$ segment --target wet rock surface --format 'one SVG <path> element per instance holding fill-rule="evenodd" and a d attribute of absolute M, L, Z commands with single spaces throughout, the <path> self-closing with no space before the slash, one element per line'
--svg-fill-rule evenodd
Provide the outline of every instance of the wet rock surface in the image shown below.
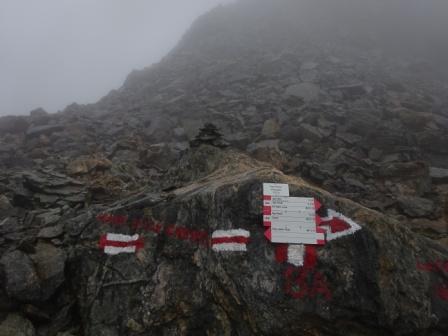
<path fill-rule="evenodd" d="M 448 284 L 446 280 L 448 260 L 448 80 L 431 72 L 414 57 L 399 57 L 371 41 L 368 46 L 334 28 L 308 40 L 307 33 L 327 28 L 313 26 L 312 18 L 300 17 L 289 7 L 265 0 L 255 11 L 251 0 L 217 9 L 198 19 L 177 47 L 158 64 L 130 74 L 123 86 L 92 105 L 72 104 L 55 115 L 38 108 L 25 117 L 0 117 L 0 335 L 244 335 L 445 335 L 448 329 Z M 328 207 L 344 213 L 362 226 L 362 230 L 317 249 L 318 263 L 306 286 L 312 286 L 317 272 L 331 295 L 319 293 L 297 298 L 300 274 L 288 272 L 288 266 L 275 261 L 275 247 L 264 238 L 261 211 L 261 184 L 265 182 L 289 183 L 292 196 L 315 197 Z M 219 254 L 198 238 L 204 233 L 208 238 L 215 229 L 245 228 L 251 236 L 246 253 Z M 134 254 L 106 255 L 99 245 L 101 235 L 109 233 L 139 234 L 145 245 Z M 276 30 L 262 18 L 277 12 Z"/>

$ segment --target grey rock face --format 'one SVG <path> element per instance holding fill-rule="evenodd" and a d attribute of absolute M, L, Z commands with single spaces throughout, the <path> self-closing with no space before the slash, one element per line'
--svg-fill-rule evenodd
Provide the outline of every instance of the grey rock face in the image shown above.
<path fill-rule="evenodd" d="M 436 183 L 441 183 L 439 184 L 448 183 L 448 169 L 439 168 L 435 167 L 430 167 L 430 176 L 432 180 Z"/>
<path fill-rule="evenodd" d="M 92 304 L 91 314 L 83 314 L 82 319 L 86 335 L 95 335 L 101 330 L 122 330 L 155 333 L 165 332 L 192 333 L 199 326 L 208 333 L 227 334 L 238 332 L 244 335 L 279 333 L 290 335 L 303 333 L 309 328 L 315 328 L 325 334 L 346 335 L 348 331 L 331 329 L 333 319 L 356 325 L 358 335 L 372 333 L 380 327 L 395 333 L 414 333 L 432 324 L 431 315 L 435 314 L 445 321 L 447 317 L 442 309 L 431 304 L 431 294 L 427 291 L 433 282 L 416 265 L 419 260 L 429 260 L 438 254 L 425 239 L 419 238 L 388 218 L 343 199 L 338 199 L 300 180 L 289 177 L 233 151 L 218 153 L 219 149 L 200 147 L 188 160 L 193 163 L 195 156 L 201 157 L 210 150 L 216 153 L 210 166 L 218 167 L 203 172 L 204 177 L 172 192 L 171 196 L 146 206 L 144 210 L 165 227 L 157 234 L 148 232 L 143 226 L 135 230 L 145 237 L 145 247 L 135 255 L 122 255 L 110 260 L 99 252 L 85 253 L 81 246 L 91 245 L 100 232 L 110 228 L 90 225 L 82 240 L 78 242 L 76 262 L 70 266 L 80 290 L 79 304 L 83 312 Z M 331 298 L 320 294 L 296 299 L 284 289 L 289 280 L 284 278 L 287 266 L 275 262 L 275 246 L 264 239 L 261 218 L 261 182 L 268 181 L 289 182 L 292 196 L 316 196 L 321 202 L 348 215 L 362 225 L 362 230 L 339 241 L 329 243 L 318 250 L 318 268 L 331 292 Z M 173 227 L 191 232 L 205 231 L 210 233 L 217 229 L 243 228 L 252 234 L 247 253 L 218 253 L 187 238 L 168 233 L 164 223 L 175 223 Z M 132 217 L 143 215 L 140 203 L 134 200 L 121 200 L 110 208 Z M 360 315 L 377 322 L 369 327 L 358 319 Z M 98 275 L 102 273 L 103 283 L 94 282 Z M 320 322 L 313 322 L 305 316 L 313 316 Z M 110 319 L 116 322 L 112 325 L 102 322 Z M 126 225 L 119 232 L 130 232 Z M 170 327 L 160 325 L 160 321 L 166 321 Z M 406 248 L 401 244 L 401 240 L 408 241 Z M 400 291 L 410 294 L 405 296 L 399 295 Z M 350 313 L 356 307 L 357 314 Z"/>

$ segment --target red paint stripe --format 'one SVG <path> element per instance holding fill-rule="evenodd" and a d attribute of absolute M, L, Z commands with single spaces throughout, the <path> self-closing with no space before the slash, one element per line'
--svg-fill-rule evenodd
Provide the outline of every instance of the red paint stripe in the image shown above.
<path fill-rule="evenodd" d="M 272 210 L 271 207 L 272 206 L 264 206 L 263 209 L 263 215 L 271 215 Z"/>
<path fill-rule="evenodd" d="M 331 232 L 334 233 L 341 232 L 350 229 L 350 225 L 341 219 L 337 218 L 333 218 L 330 222 L 329 224 L 331 229 Z"/>
<path fill-rule="evenodd" d="M 278 263 L 283 263 L 287 261 L 287 258 L 288 244 L 277 244 L 275 247 L 275 258 Z"/>
<path fill-rule="evenodd" d="M 234 243 L 247 244 L 249 240 L 249 238 L 242 236 L 235 236 L 231 237 L 222 237 L 212 238 L 211 241 L 212 245 L 218 244 L 229 243 Z"/>
<path fill-rule="evenodd" d="M 270 242 L 272 239 L 272 234 L 270 226 L 265 232 L 264 235 Z"/>
<path fill-rule="evenodd" d="M 431 272 L 432 271 L 436 271 L 437 269 L 434 264 L 435 263 L 417 263 L 417 268 L 418 270 Z"/>
<path fill-rule="evenodd" d="M 190 232 L 191 231 L 184 227 L 177 227 L 175 231 L 176 238 L 181 240 L 185 240 L 189 239 Z"/>
<path fill-rule="evenodd" d="M 436 292 L 440 299 L 445 300 L 443 301 L 448 301 L 448 285 L 446 284 L 441 284 L 436 288 Z"/>
<path fill-rule="evenodd" d="M 264 221 L 263 224 L 264 226 L 269 227 L 271 226 L 271 221 Z"/>
<path fill-rule="evenodd" d="M 124 224 L 127 222 L 128 218 L 127 216 L 121 215 L 120 215 L 100 214 L 96 216 L 96 219 L 101 222 L 104 223 L 116 224 L 117 225 Z"/>
<path fill-rule="evenodd" d="M 313 269 L 317 264 L 317 251 L 315 247 L 311 245 L 306 245 L 305 248 L 305 256 L 304 263 L 303 267 L 307 269 Z"/>
<path fill-rule="evenodd" d="M 167 227 L 166 225 L 165 234 L 168 236 L 173 236 L 175 233 L 176 228 L 175 225 L 168 225 Z"/>
<path fill-rule="evenodd" d="M 102 248 L 104 248 L 106 244 L 107 240 L 106 235 L 101 235 L 100 237 L 99 246 Z"/>

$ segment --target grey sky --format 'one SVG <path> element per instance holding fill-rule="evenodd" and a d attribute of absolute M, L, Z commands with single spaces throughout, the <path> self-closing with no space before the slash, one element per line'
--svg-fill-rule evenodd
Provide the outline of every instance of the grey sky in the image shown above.
<path fill-rule="evenodd" d="M 73 102 L 84 103 L 94 102 L 112 89 L 119 87 L 132 69 L 139 69 L 156 62 L 173 47 L 195 18 L 220 3 L 232 2 L 232 0 L 0 0 L 0 115 L 11 114 L 26 114 L 33 108 L 42 107 L 53 113 Z"/>

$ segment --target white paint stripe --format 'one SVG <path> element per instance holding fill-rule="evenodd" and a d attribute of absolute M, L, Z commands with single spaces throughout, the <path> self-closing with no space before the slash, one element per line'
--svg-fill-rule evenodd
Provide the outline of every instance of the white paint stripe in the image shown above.
<path fill-rule="evenodd" d="M 242 229 L 235 229 L 231 230 L 218 230 L 213 232 L 212 234 L 212 238 L 232 237 L 239 236 L 247 238 L 251 237 L 250 236 L 250 232 Z"/>
<path fill-rule="evenodd" d="M 138 234 L 132 235 L 133 236 L 128 235 L 111 233 L 107 233 L 107 235 L 106 237 L 108 241 L 112 241 L 127 242 L 134 241 L 138 240 L 139 236 Z"/>
<path fill-rule="evenodd" d="M 220 244 L 213 244 L 212 248 L 213 250 L 218 252 L 231 251 L 247 251 L 246 244 L 234 243 L 222 243 Z"/>
<path fill-rule="evenodd" d="M 136 251 L 136 246 L 119 247 L 109 246 L 105 246 L 104 249 L 104 251 L 106 254 L 115 255 L 122 253 L 135 253 Z"/>
<path fill-rule="evenodd" d="M 288 247 L 288 262 L 296 266 L 303 266 L 305 249 L 303 244 L 290 244 Z"/>

